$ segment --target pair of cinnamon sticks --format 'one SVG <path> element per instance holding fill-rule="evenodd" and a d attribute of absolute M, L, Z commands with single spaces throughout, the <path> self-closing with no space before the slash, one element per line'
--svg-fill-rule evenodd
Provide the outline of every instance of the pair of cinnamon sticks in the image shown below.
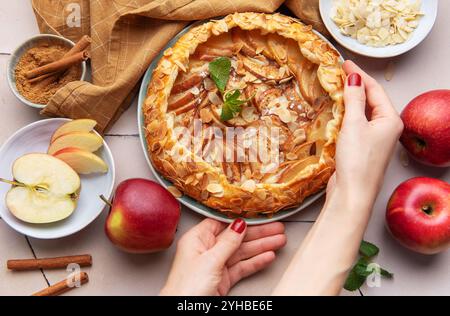
<path fill-rule="evenodd" d="M 43 85 L 47 85 L 57 80 L 60 75 L 69 68 L 74 65 L 79 64 L 84 61 L 85 61 L 91 57 L 86 49 L 90 46 L 92 41 L 89 36 L 85 35 L 66 53 L 65 53 L 61 59 L 31 70 L 25 73 L 25 77 L 29 80 L 30 83 L 34 83 L 39 82 Z"/>
<path fill-rule="evenodd" d="M 22 271 L 44 269 L 52 269 L 65 268 L 70 264 L 77 264 L 81 267 L 87 267 L 92 265 L 92 255 L 78 255 L 74 256 L 68 256 L 51 258 L 35 259 L 23 259 L 7 260 L 7 268 L 14 271 Z M 56 296 L 76 288 L 66 279 L 52 285 L 47 288 L 33 294 L 31 296 Z M 86 284 L 89 280 L 88 274 L 82 271 L 80 274 L 75 276 L 80 285 Z"/>

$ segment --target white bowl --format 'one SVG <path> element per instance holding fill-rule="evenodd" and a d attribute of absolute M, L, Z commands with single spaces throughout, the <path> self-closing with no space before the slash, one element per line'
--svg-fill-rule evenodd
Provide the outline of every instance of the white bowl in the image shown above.
<path fill-rule="evenodd" d="M 430 32 L 436 20 L 438 7 L 438 0 L 422 0 L 422 6 L 421 10 L 425 15 L 420 19 L 419 26 L 414 31 L 410 39 L 401 44 L 391 45 L 384 47 L 372 47 L 359 43 L 357 40 L 342 34 L 337 26 L 332 20 L 330 14 L 335 0 L 320 0 L 320 4 L 319 4 L 321 17 L 326 27 L 335 40 L 342 46 L 355 53 L 365 56 L 379 58 L 387 58 L 400 55 L 412 49 L 422 42 Z"/>
<path fill-rule="evenodd" d="M 58 43 L 70 48 L 71 48 L 76 44 L 70 40 L 63 37 L 51 34 L 41 34 L 32 37 L 24 42 L 19 46 L 15 49 L 10 58 L 7 68 L 7 80 L 10 88 L 13 93 L 20 101 L 29 106 L 40 109 L 44 108 L 47 104 L 42 104 L 31 102 L 21 95 L 16 86 L 15 68 L 21 57 L 27 50 L 37 45 L 37 43 L 45 41 Z M 86 74 L 86 63 L 84 60 L 81 64 L 82 71 L 79 80 L 85 80 Z"/>
<path fill-rule="evenodd" d="M 109 169 L 106 174 L 81 175 L 81 189 L 80 196 L 77 207 L 71 216 L 65 219 L 54 223 L 46 224 L 32 224 L 21 221 L 12 215 L 7 208 L 5 204 L 5 196 L 10 187 L 8 184 L 0 183 L 0 216 L 8 225 L 18 232 L 31 237 L 42 239 L 52 239 L 59 238 L 70 235 L 79 231 L 96 219 L 105 207 L 104 203 L 99 197 L 102 193 L 108 200 L 111 196 L 115 179 L 115 168 L 112 154 L 107 144 L 104 142 L 102 147 L 97 153 L 108 165 Z M 12 174 L 11 170 L 13 162 L 21 156 L 28 153 L 37 152 L 46 153 L 53 132 L 61 125 L 70 120 L 62 118 L 54 118 L 37 121 L 22 128 L 15 133 L 4 143 L 0 149 L 0 177 L 7 179 L 12 179 Z"/>

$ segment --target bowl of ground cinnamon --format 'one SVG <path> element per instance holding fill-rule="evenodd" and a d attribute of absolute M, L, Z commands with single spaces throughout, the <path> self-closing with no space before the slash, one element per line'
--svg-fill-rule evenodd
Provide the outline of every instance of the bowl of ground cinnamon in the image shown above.
<path fill-rule="evenodd" d="M 89 57 L 88 48 L 91 41 L 88 36 L 84 36 L 79 42 L 75 43 L 63 37 L 49 34 L 42 34 L 33 37 L 22 44 L 15 50 L 10 59 L 8 66 L 8 79 L 9 85 L 12 91 L 19 100 L 28 105 L 35 108 L 44 108 L 51 98 L 60 88 L 73 81 L 84 80 L 86 75 L 86 61 Z"/>

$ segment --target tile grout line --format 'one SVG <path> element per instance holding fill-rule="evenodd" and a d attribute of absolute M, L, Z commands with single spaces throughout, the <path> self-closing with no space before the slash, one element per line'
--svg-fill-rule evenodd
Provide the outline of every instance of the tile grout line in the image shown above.
<path fill-rule="evenodd" d="M 34 258 L 37 259 L 37 257 L 32 246 L 30 241 L 28 237 L 29 236 L 24 235 L 24 236 L 31 251 Z M 50 284 L 47 278 L 43 269 L 39 269 L 45 280 L 48 286 L 50 286 Z"/>
<path fill-rule="evenodd" d="M 105 137 L 139 137 L 139 134 L 104 134 Z"/>

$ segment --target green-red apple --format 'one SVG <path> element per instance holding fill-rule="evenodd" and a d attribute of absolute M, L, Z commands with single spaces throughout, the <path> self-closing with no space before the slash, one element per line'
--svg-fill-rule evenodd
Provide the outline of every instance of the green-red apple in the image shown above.
<path fill-rule="evenodd" d="M 113 243 L 122 250 L 133 253 L 149 253 L 159 251 L 167 248 L 172 244 L 176 230 L 180 215 L 180 204 L 172 194 L 160 185 L 150 180 L 136 178 L 126 180 L 120 183 L 117 188 L 115 193 L 110 212 L 106 221 L 105 228 L 106 234 Z"/>

